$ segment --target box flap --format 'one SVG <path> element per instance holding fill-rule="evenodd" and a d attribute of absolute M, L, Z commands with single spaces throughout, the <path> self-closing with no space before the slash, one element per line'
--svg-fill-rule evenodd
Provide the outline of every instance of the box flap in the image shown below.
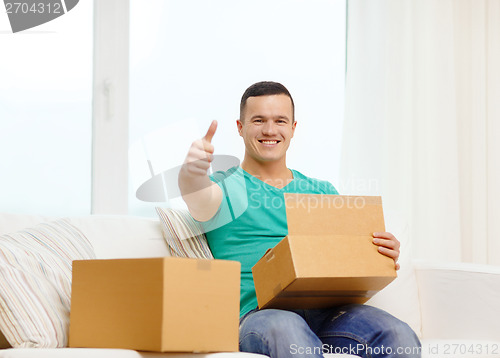
<path fill-rule="evenodd" d="M 285 201 L 289 235 L 324 235 L 330 233 L 334 233 L 338 235 L 370 235 L 374 232 L 381 231 L 385 231 L 384 220 L 382 206 L 382 201 L 380 196 L 351 196 L 316 194 L 307 194 L 285 193 Z"/>
<path fill-rule="evenodd" d="M 282 290 L 286 288 L 289 284 L 295 280 L 296 274 L 293 263 L 288 239 L 286 237 L 281 241 L 272 249 L 268 249 L 261 259 L 253 266 L 252 271 L 254 277 L 264 276 L 270 279 L 260 280 L 254 280 L 259 306 L 266 302 Z"/>
<path fill-rule="evenodd" d="M 311 236 L 301 235 L 289 235 L 288 239 L 294 266 L 296 278 L 309 277 L 370 277 L 385 276 L 396 277 L 396 273 L 393 259 L 378 252 L 376 245 L 372 243 L 372 237 L 368 235 L 331 235 L 324 235 Z"/>

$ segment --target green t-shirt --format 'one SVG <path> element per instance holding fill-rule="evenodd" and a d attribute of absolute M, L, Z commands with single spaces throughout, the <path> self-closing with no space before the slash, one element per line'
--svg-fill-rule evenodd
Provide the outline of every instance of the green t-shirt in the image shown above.
<path fill-rule="evenodd" d="M 293 179 L 288 185 L 280 189 L 270 185 L 253 176 L 238 166 L 232 168 L 225 172 L 216 172 L 211 176 L 211 180 L 218 184 L 223 192 L 223 198 L 220 206 L 214 217 L 206 222 L 202 223 L 205 229 L 208 243 L 213 254 L 216 259 L 234 260 L 241 262 L 241 289 L 240 316 L 257 307 L 257 302 L 251 269 L 269 248 L 273 247 L 287 235 L 288 231 L 284 198 L 283 193 L 330 194 L 339 194 L 331 183 L 307 177 L 299 172 L 292 169 Z"/>

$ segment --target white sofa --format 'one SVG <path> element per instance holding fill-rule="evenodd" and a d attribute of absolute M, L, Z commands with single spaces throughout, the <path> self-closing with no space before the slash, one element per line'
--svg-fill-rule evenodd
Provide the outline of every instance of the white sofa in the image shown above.
<path fill-rule="evenodd" d="M 407 227 L 399 222 L 393 224 L 389 221 L 387 225 L 388 230 L 394 233 L 402 242 L 401 269 L 396 280 L 373 298 L 368 303 L 386 310 L 409 324 L 422 339 L 422 357 L 436 358 L 455 357 L 500 357 L 500 267 L 455 263 L 442 264 L 410 261 L 408 252 Z M 70 222 L 82 231 L 92 244 L 97 258 L 116 258 L 161 257 L 169 255 L 158 220 L 126 216 L 87 216 L 69 218 Z M 59 358 L 97 357 L 116 358 L 159 357 L 183 358 L 188 357 L 205 358 L 247 358 L 260 356 L 240 352 L 230 353 L 190 354 L 139 352 L 130 350 L 114 349 L 38 348 L 10 348 L 0 350 L 0 358 Z M 0 234 L 17 231 L 54 218 L 38 216 L 7 214 L 0 214 Z M 328 357 L 347 357 L 347 355 L 332 355 Z"/>

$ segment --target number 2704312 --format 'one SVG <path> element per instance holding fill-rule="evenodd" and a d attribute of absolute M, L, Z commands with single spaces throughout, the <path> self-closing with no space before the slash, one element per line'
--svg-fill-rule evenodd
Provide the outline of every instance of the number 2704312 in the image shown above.
<path fill-rule="evenodd" d="M 21 13 L 26 14 L 30 13 L 37 14 L 51 13 L 52 14 L 60 14 L 64 12 L 60 3 L 37 3 L 15 2 L 5 2 L 6 9 L 8 14 L 17 14 Z"/>

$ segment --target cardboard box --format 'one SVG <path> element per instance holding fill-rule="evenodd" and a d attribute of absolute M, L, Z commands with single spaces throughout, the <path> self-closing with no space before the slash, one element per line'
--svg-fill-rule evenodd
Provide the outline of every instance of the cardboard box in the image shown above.
<path fill-rule="evenodd" d="M 240 298 L 240 263 L 235 261 L 211 260 L 166 257 L 166 258 L 98 260 L 73 261 L 72 301 L 71 306 L 69 347 L 120 348 L 138 350 L 164 352 L 195 352 L 238 351 L 239 302 Z"/>
<path fill-rule="evenodd" d="M 288 235 L 272 249 L 268 250 L 252 269 L 259 307 L 264 308 L 321 308 L 350 303 L 363 303 L 397 277 L 393 259 L 379 253 L 373 242 L 372 232 L 385 231 L 381 197 L 370 197 L 304 194 L 285 194 L 285 198 L 288 228 Z"/>

